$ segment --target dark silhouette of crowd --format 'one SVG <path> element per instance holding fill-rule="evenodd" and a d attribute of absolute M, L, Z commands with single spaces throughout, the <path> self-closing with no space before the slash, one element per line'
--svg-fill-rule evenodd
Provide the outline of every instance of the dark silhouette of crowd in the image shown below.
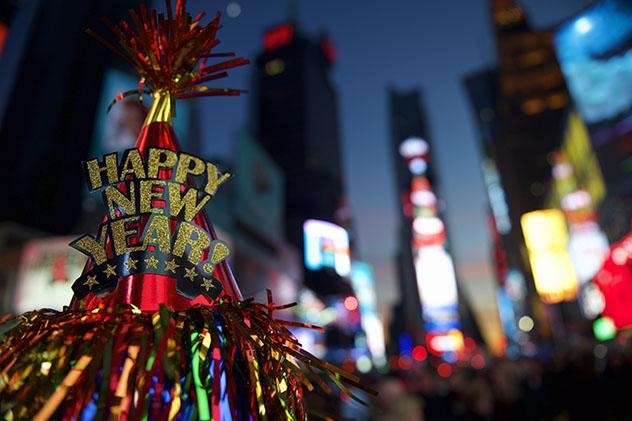
<path fill-rule="evenodd" d="M 468 363 L 453 364 L 450 376 L 441 377 L 433 366 L 433 362 L 417 365 L 408 370 L 400 370 L 378 379 L 373 383 L 379 393 L 369 419 L 377 421 L 389 420 L 404 421 L 481 421 L 494 420 L 505 421 L 550 420 L 557 421 L 580 420 L 632 420 L 632 347 L 613 342 L 608 344 L 586 342 L 555 353 L 512 359 L 487 357 L 485 366 L 475 370 Z"/>

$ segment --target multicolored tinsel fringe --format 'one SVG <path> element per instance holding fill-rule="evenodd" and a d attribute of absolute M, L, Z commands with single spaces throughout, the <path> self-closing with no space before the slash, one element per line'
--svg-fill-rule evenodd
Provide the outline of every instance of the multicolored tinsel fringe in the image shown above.
<path fill-rule="evenodd" d="M 165 307 L 154 313 L 144 313 L 131 306 L 108 309 L 69 311 L 40 310 L 27 313 L 0 325 L 0 414 L 6 419 L 29 419 L 96 420 L 105 419 L 132 420 L 192 420 L 256 420 L 307 419 L 303 399 L 303 389 L 312 390 L 315 384 L 328 391 L 324 378 L 329 378 L 346 393 L 353 397 L 346 385 L 363 388 L 356 377 L 320 360 L 304 350 L 286 326 L 312 327 L 275 319 L 273 311 L 287 306 L 264 305 L 248 300 L 237 303 L 226 300 L 212 307 L 198 306 L 185 311 L 173 311 Z"/>
<path fill-rule="evenodd" d="M 144 92 L 169 92 L 173 100 L 196 97 L 238 95 L 242 92 L 236 89 L 214 88 L 203 84 L 226 77 L 229 69 L 250 63 L 241 56 L 210 65 L 206 65 L 209 58 L 234 57 L 234 53 L 216 53 L 212 51 L 220 42 L 215 36 L 221 27 L 219 11 L 209 23 L 203 24 L 204 12 L 192 16 L 186 9 L 186 0 L 177 0 L 175 10 L 172 9 L 171 0 L 165 0 L 166 15 L 141 4 L 139 12 L 130 9 L 131 23 L 123 19 L 114 24 L 104 19 L 104 23 L 117 38 L 118 47 L 88 28 L 87 32 L 133 67 L 141 78 L 137 89 L 120 93 L 109 106 L 108 110 L 121 99 L 131 95 L 138 95 L 141 100 Z"/>

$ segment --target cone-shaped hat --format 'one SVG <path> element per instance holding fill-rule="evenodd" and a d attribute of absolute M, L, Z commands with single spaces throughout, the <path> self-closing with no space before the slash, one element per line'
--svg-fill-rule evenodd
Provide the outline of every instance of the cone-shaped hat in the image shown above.
<path fill-rule="evenodd" d="M 148 94 L 152 96 L 152 104 L 135 146 L 145 161 L 150 148 L 159 148 L 177 152 L 179 148 L 171 120 L 175 115 L 175 100 L 200 96 L 239 95 L 240 90 L 211 88 L 201 83 L 227 76 L 226 69 L 249 63 L 246 59 L 237 58 L 206 66 L 206 62 L 209 57 L 231 56 L 235 54 L 213 54 L 210 50 L 220 42 L 214 37 L 219 27 L 219 14 L 206 25 L 201 24 L 202 14 L 193 18 L 185 9 L 185 1 L 178 1 L 174 13 L 168 0 L 166 0 L 167 17 L 141 7 L 140 14 L 131 13 L 134 29 L 124 20 L 115 25 L 107 24 L 119 39 L 121 50 L 94 33 L 90 33 L 133 66 L 142 78 L 138 89 L 120 94 L 113 102 L 112 106 L 126 96 Z M 211 304 L 215 299 L 226 296 L 241 301 L 242 296 L 226 260 L 222 260 L 212 269 L 214 287 L 221 292 L 213 294 L 197 294 L 195 288 L 184 294 L 180 284 L 183 268 L 160 274 L 144 272 L 142 262 L 134 273 L 116 271 L 117 281 L 109 283 L 109 289 L 92 292 L 92 284 L 87 294 L 78 294 L 76 289 L 71 308 L 92 308 L 102 305 L 132 304 L 144 311 L 157 310 L 162 304 L 177 310 L 186 309 L 196 304 Z M 196 214 L 190 222 L 208 234 L 212 244 L 202 252 L 202 263 L 213 252 L 212 245 L 218 239 L 212 226 L 203 211 Z M 138 238 L 128 237 L 130 243 L 138 243 L 151 215 L 141 215 L 137 228 Z M 118 257 L 119 266 L 128 265 L 130 258 L 133 262 L 147 258 L 146 254 Z M 157 178 L 165 181 L 173 179 L 171 169 L 160 169 Z M 111 238 L 105 238 L 108 259 L 114 258 Z M 91 258 L 84 269 L 84 276 L 95 269 L 96 263 Z M 175 236 L 177 222 L 173 218 L 170 222 L 171 236 Z M 125 185 L 119 185 L 118 189 L 125 192 Z M 196 278 L 190 277 L 188 282 L 194 282 Z M 166 264 L 166 258 L 159 264 Z"/>

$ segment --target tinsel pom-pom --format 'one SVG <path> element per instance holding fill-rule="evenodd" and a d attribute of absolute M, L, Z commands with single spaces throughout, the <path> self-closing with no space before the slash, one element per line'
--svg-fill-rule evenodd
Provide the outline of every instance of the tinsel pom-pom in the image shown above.
<path fill-rule="evenodd" d="M 212 307 L 198 306 L 185 311 L 173 311 L 165 307 L 154 313 L 142 312 L 132 306 L 64 311 L 42 310 L 26 313 L 0 325 L 0 413 L 6 419 L 46 419 L 81 420 L 96 419 L 155 420 L 296 419 L 306 419 L 307 413 L 303 401 L 303 389 L 312 390 L 315 384 L 328 391 L 324 378 L 328 378 L 352 396 L 346 385 L 361 387 L 356 377 L 316 358 L 304 350 L 286 326 L 295 323 L 277 320 L 272 311 L 279 308 L 247 300 L 235 303 L 226 300 Z"/>

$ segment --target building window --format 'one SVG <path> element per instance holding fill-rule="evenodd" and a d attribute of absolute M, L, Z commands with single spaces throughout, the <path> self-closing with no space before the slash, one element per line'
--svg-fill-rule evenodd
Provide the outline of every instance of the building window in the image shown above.
<path fill-rule="evenodd" d="M 531 115 L 539 113 L 543 111 L 545 107 L 545 104 L 543 100 L 539 98 L 535 98 L 524 101 L 520 107 L 524 113 L 528 115 Z"/>
<path fill-rule="evenodd" d="M 567 98 L 565 94 L 561 93 L 557 93 L 549 96 L 546 101 L 549 108 L 552 109 L 559 109 L 563 107 L 567 104 Z"/>

